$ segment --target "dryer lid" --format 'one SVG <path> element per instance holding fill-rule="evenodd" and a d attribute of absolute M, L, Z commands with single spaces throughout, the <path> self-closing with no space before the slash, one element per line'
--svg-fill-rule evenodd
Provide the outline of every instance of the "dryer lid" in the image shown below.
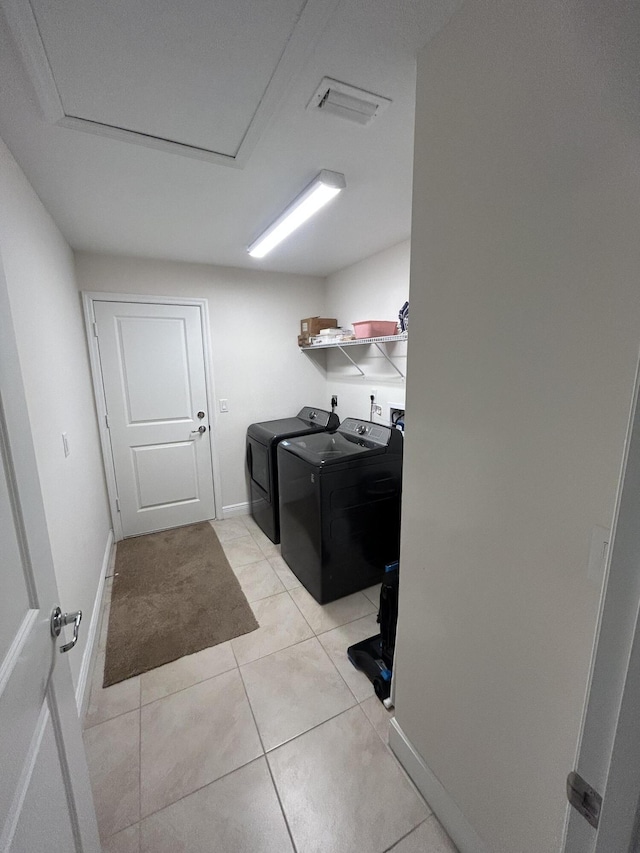
<path fill-rule="evenodd" d="M 305 406 L 296 417 L 278 419 L 251 424 L 246 431 L 248 435 L 264 444 L 290 436 L 336 429 L 340 423 L 337 415 L 328 411 Z"/>

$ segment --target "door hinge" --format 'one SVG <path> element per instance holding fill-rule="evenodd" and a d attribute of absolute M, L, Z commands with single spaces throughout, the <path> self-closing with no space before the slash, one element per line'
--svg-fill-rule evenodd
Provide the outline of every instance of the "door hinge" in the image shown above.
<path fill-rule="evenodd" d="M 567 777 L 567 795 L 569 802 L 588 822 L 594 828 L 598 828 L 599 820 L 602 804 L 602 796 L 594 789 L 576 772 L 572 770 Z"/>
<path fill-rule="evenodd" d="M 98 330 L 97 323 L 95 320 L 92 324 L 93 328 L 93 333 L 96 338 L 98 338 Z"/>
<path fill-rule="evenodd" d="M 115 500 L 116 508 L 117 512 L 120 512 L 120 505 L 119 500 L 117 497 Z"/>
<path fill-rule="evenodd" d="M 105 413 L 105 422 L 107 429 L 110 429 L 108 414 L 109 413 Z"/>

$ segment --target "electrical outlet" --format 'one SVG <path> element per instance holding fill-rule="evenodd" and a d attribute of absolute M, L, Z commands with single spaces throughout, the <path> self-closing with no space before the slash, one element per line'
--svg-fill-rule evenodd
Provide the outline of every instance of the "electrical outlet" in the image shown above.
<path fill-rule="evenodd" d="M 334 408 L 338 406 L 338 398 L 337 394 L 333 394 L 332 396 L 331 394 L 331 407 Z"/>
<path fill-rule="evenodd" d="M 382 414 L 382 406 L 378 405 L 374 405 L 373 410 L 375 415 L 381 416 Z"/>
<path fill-rule="evenodd" d="M 378 390 L 376 389 L 371 389 L 370 392 L 370 396 L 373 397 L 374 402 L 377 398 Z"/>

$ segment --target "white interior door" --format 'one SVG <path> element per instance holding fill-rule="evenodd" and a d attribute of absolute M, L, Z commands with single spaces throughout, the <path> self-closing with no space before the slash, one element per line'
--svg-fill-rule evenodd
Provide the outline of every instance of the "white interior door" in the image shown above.
<path fill-rule="evenodd" d="M 136 535 L 210 519 L 215 515 L 210 436 L 201 311 L 198 306 L 190 305 L 95 301 L 94 311 L 116 486 L 124 536 Z"/>
<path fill-rule="evenodd" d="M 594 827 L 574 809 L 570 811 L 565 853 L 630 853 L 639 839 L 632 840 L 640 795 L 640 742 L 639 731 L 640 709 L 640 408 L 638 404 L 638 383 L 636 379 L 636 390 L 614 520 L 605 592 L 601 609 L 599 629 L 576 769 L 585 782 L 603 798 L 598 828 Z"/>
<path fill-rule="evenodd" d="M 50 616 L 58 600 L 51 553 L 14 336 L 4 275 L 0 266 L 0 709 L 0 852 L 5 853 L 42 853 L 53 850 L 99 853 L 100 846 L 69 665 L 59 649 L 64 636 L 57 642 L 50 631 Z"/>

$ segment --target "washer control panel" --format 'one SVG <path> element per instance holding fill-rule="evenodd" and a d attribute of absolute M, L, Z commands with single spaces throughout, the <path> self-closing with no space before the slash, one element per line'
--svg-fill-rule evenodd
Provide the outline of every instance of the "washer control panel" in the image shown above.
<path fill-rule="evenodd" d="M 338 431 L 353 440 L 364 439 L 368 442 L 381 446 L 386 446 L 389 442 L 391 430 L 387 427 L 369 421 L 365 421 L 352 418 L 347 418 L 342 423 Z"/>
<path fill-rule="evenodd" d="M 326 427 L 328 426 L 332 418 L 331 413 L 327 411 L 310 407 L 304 407 L 297 415 L 298 418 L 307 422 L 310 424 Z"/>

